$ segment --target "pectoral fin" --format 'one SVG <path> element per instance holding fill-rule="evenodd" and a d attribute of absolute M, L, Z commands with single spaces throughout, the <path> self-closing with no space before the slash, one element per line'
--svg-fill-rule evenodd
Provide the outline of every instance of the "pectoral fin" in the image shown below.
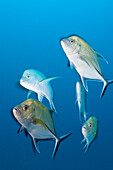
<path fill-rule="evenodd" d="M 43 86 L 48 83 L 52 80 L 57 78 L 61 78 L 59 77 L 52 77 L 50 78 L 44 79 L 39 82 L 39 84 Z"/>
<path fill-rule="evenodd" d="M 37 124 L 41 124 L 44 128 L 46 131 L 46 125 L 39 119 L 32 119 L 32 123 L 36 125 Z"/>
<path fill-rule="evenodd" d="M 27 99 L 31 96 L 30 95 L 34 93 L 33 91 L 29 90 L 28 92 Z"/>

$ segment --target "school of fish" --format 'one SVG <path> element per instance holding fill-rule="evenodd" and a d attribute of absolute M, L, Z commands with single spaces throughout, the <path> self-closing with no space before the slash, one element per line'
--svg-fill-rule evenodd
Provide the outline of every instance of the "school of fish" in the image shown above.
<path fill-rule="evenodd" d="M 39 141 L 48 140 L 54 140 L 55 144 L 52 156 L 54 158 L 58 149 L 60 142 L 69 137 L 72 133 L 68 132 L 67 134 L 60 137 L 57 136 L 52 116 L 53 112 L 57 112 L 54 103 L 54 95 L 52 87 L 50 83 L 52 79 L 53 80 L 60 77 L 56 76 L 47 78 L 44 74 L 37 70 L 33 69 L 28 69 L 24 71 L 20 80 L 20 85 L 28 90 L 27 99 L 13 108 L 13 115 L 20 125 L 18 132 L 24 131 L 26 135 L 30 135 L 32 139 L 33 143 L 35 149 L 40 153 L 39 146 Z M 83 148 L 84 152 L 88 151 L 89 146 L 95 138 L 97 134 L 98 124 L 97 118 L 93 116 L 89 117 L 89 115 L 86 109 L 87 97 L 86 93 L 88 90 L 87 81 L 91 80 L 95 80 L 103 82 L 103 88 L 100 97 L 102 98 L 109 84 L 113 83 L 113 80 L 109 80 L 104 78 L 99 62 L 99 58 L 102 58 L 108 64 L 107 60 L 101 55 L 92 48 L 84 39 L 77 35 L 73 35 L 60 40 L 61 45 L 68 59 L 68 66 L 75 69 L 78 74 L 79 78 L 76 83 L 76 103 L 78 104 L 79 114 L 79 118 L 81 126 L 81 129 L 83 137 L 82 143 L 87 142 Z M 50 105 L 50 109 L 44 106 L 42 103 L 44 97 L 49 101 Z M 30 99 L 31 94 L 36 92 L 38 100 Z"/>

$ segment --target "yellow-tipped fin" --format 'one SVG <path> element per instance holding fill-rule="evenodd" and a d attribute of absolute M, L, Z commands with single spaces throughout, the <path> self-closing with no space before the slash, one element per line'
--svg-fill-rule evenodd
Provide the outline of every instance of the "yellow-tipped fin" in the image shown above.
<path fill-rule="evenodd" d="M 44 128 L 46 131 L 46 127 L 44 123 L 39 119 L 34 119 L 33 118 L 32 123 L 36 125 L 37 124 L 41 124 Z"/>

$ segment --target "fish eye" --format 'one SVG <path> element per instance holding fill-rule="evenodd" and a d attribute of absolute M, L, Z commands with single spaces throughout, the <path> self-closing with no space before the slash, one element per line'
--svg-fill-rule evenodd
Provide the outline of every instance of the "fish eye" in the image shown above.
<path fill-rule="evenodd" d="M 92 124 L 89 124 L 90 129 L 92 126 Z"/>
<path fill-rule="evenodd" d="M 74 43 L 74 40 L 71 39 L 70 42 L 71 44 Z"/>
<path fill-rule="evenodd" d="M 23 109 L 25 112 L 28 108 L 28 106 L 26 104 L 24 107 L 23 105 Z"/>
<path fill-rule="evenodd" d="M 29 79 L 30 77 L 30 75 L 25 76 Z"/>

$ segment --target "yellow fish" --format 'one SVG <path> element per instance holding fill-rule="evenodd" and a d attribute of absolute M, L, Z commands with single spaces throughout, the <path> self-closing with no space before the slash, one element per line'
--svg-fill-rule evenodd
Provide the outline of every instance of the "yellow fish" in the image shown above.
<path fill-rule="evenodd" d="M 60 143 L 60 142 L 72 134 L 70 133 L 65 135 L 61 137 L 57 137 L 56 134 L 56 133 L 53 120 L 52 117 L 52 112 L 54 111 L 47 108 L 41 103 L 37 101 L 32 99 L 29 99 L 25 101 L 13 108 L 13 114 L 14 116 L 20 124 L 21 126 L 20 132 L 21 131 L 25 129 L 29 134 L 32 138 L 33 139 L 33 143 L 37 151 L 39 152 L 39 150 L 37 147 L 36 142 L 40 141 L 41 140 L 55 140 L 55 145 L 52 158 L 53 157 L 54 158 L 55 156 Z"/>

